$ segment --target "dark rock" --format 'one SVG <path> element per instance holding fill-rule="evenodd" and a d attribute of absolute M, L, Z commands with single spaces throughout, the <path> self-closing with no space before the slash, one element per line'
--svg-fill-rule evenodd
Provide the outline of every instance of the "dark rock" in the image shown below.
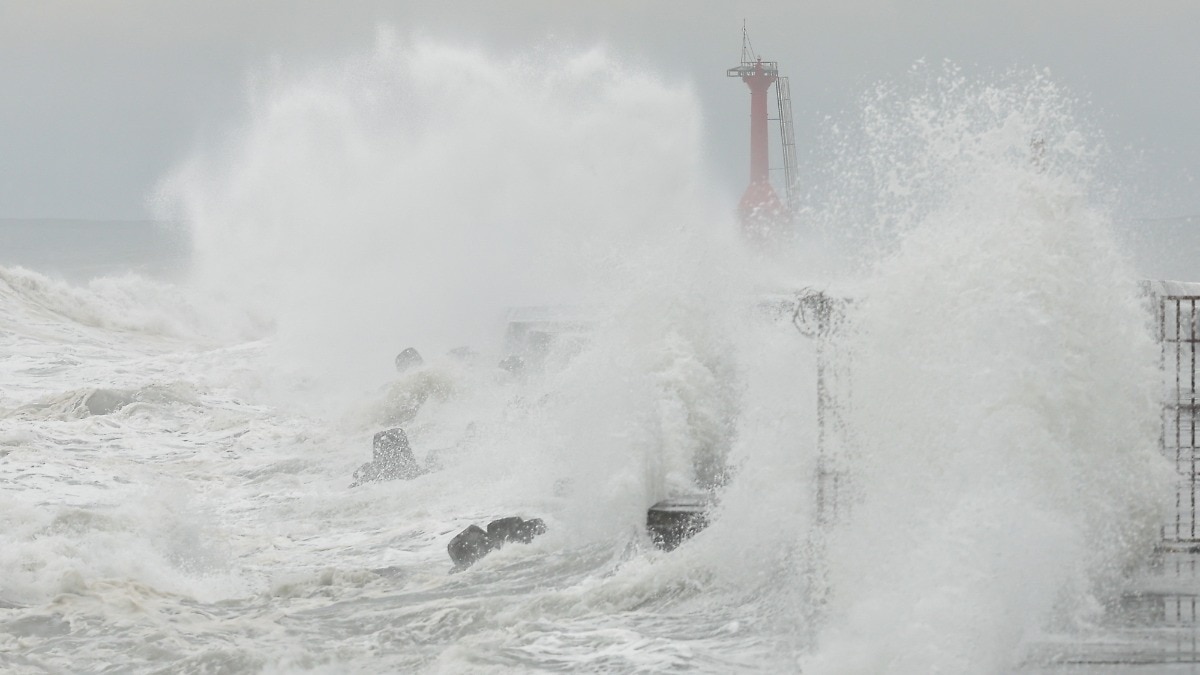
<path fill-rule="evenodd" d="M 530 543 L 534 537 L 545 533 L 546 527 L 543 521 L 538 518 L 524 520 L 518 517 L 508 517 L 495 520 L 488 524 L 486 532 L 474 524 L 455 537 L 448 546 L 448 550 L 455 567 L 452 571 L 461 571 L 492 551 L 501 548 L 507 543 Z"/>
<path fill-rule="evenodd" d="M 547 529 L 543 520 L 538 518 L 526 520 L 521 534 L 523 543 L 529 543 L 535 536 L 539 536 L 545 533 Z"/>
<path fill-rule="evenodd" d="M 405 349 L 396 356 L 395 361 L 395 367 L 398 372 L 403 372 L 418 366 L 423 365 L 424 361 L 420 354 L 415 348 L 410 347 Z"/>
<path fill-rule="evenodd" d="M 454 537 L 448 545 L 448 552 L 452 561 L 455 565 L 454 571 L 458 571 L 471 565 L 496 548 L 493 542 L 484 530 L 475 525 L 471 525 Z"/>
<path fill-rule="evenodd" d="M 398 465 L 415 465 L 416 463 L 405 432 L 400 428 L 393 428 L 376 433 L 373 438 L 373 461 L 378 463 Z"/>
<path fill-rule="evenodd" d="M 655 504 L 647 512 L 647 528 L 656 546 L 667 551 L 673 550 L 685 540 L 706 527 L 709 523 L 708 513 L 714 504 L 708 495 L 689 495 L 661 501 Z"/>
<path fill-rule="evenodd" d="M 519 517 L 507 517 L 492 521 L 487 526 L 487 533 L 490 538 L 502 541 L 510 541 L 515 540 L 516 534 L 519 528 L 524 524 L 524 520 Z"/>
<path fill-rule="evenodd" d="M 517 517 L 508 517 L 493 521 L 487 525 L 487 532 L 490 538 L 502 544 L 511 542 L 530 543 L 535 536 L 542 534 L 546 531 L 544 523 L 541 519 L 531 519 L 527 521 Z"/>
<path fill-rule="evenodd" d="M 373 460 L 361 466 L 354 474 L 355 481 L 352 487 L 368 482 L 401 479 L 412 479 L 424 473 L 417 461 L 409 445 L 406 435 L 402 429 L 394 428 L 376 433 L 373 440 Z"/>

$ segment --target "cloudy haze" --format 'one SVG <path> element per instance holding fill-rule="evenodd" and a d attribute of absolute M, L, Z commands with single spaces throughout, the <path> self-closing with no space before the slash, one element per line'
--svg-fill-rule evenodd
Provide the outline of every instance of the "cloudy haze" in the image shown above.
<path fill-rule="evenodd" d="M 248 78 L 272 67 L 303 68 L 369 48 L 381 26 L 403 36 L 418 34 L 507 55 L 546 45 L 586 48 L 601 45 L 626 63 L 636 63 L 670 81 L 690 81 L 704 107 L 709 171 L 738 193 L 746 170 L 746 92 L 723 72 L 738 61 L 743 18 L 757 51 L 791 77 L 798 145 L 804 162 L 806 146 L 834 121 L 853 118 L 857 99 L 875 82 L 899 79 L 914 62 L 949 59 L 984 78 L 1014 68 L 1048 68 L 1053 77 L 1086 102 L 1086 114 L 1099 126 L 1128 174 L 1117 178 L 1127 186 L 1126 216 L 1160 218 L 1200 213 L 1200 127 L 1200 41 L 1200 4 L 1186 0 L 954 2 L 865 0 L 842 2 L 631 2 L 575 3 L 527 0 L 493 3 L 445 2 L 211 1 L 180 3 L 151 0 L 0 0 L 0 218 L 148 218 L 147 201 L 160 177 L 198 145 L 207 145 L 243 117 Z"/>

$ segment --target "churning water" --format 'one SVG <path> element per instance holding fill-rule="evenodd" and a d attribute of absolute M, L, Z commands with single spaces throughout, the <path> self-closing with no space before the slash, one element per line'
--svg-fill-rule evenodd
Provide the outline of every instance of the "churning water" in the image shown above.
<path fill-rule="evenodd" d="M 1092 193 L 1098 144 L 1076 119 L 1068 99 L 1037 73 L 987 85 L 950 70 L 919 69 L 912 81 L 867 96 L 863 118 L 831 136 L 829 168 L 805 211 L 805 233 L 769 252 L 744 249 L 732 221 L 733 201 L 701 169 L 703 131 L 693 91 L 593 52 L 500 59 L 475 51 L 383 35 L 372 52 L 311 71 L 267 73 L 255 86 L 245 123 L 163 180 L 161 205 L 187 228 L 193 252 L 189 284 L 118 275 L 75 286 L 17 267 L 0 271 L 0 334 L 6 353 L 0 397 L 0 518 L 0 661 L 9 672 L 792 672 L 849 673 L 1005 672 L 1022 666 L 1030 642 L 1096 621 L 1125 573 L 1153 547 L 1168 485 L 1157 445 L 1157 357 L 1148 312 Z M 836 520 L 817 518 L 816 348 L 763 300 L 808 283 L 849 298 L 828 350 L 838 411 L 823 450 L 845 482 Z M 588 317 L 588 330 L 551 344 L 543 367 L 515 373 L 498 368 L 505 307 L 567 304 Z M 672 553 L 656 552 L 641 528 L 648 505 L 720 474 L 729 470 L 712 526 Z M 544 518 L 550 530 L 527 546 L 509 546 L 452 576 L 445 545 L 464 526 L 508 515 Z M 355 467 L 370 458 L 372 434 L 401 420 L 427 475 L 349 488 Z M 390 362 L 407 345 L 427 356 L 423 367 L 397 375 Z M 414 417 L 396 407 L 416 392 L 426 401 Z M 813 271 L 854 269 L 835 280 Z"/>

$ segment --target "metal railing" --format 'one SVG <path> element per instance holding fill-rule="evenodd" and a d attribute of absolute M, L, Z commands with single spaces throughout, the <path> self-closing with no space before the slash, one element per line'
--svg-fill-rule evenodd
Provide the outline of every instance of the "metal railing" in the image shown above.
<path fill-rule="evenodd" d="M 1173 462 L 1176 478 L 1173 514 L 1162 530 L 1163 545 L 1168 548 L 1200 551 L 1200 529 L 1197 522 L 1197 462 L 1200 451 L 1197 430 L 1200 413 L 1200 393 L 1197 389 L 1197 346 L 1200 341 L 1200 293 L 1184 295 L 1158 295 L 1159 336 L 1165 388 L 1163 406 L 1161 446 L 1166 457 Z"/>

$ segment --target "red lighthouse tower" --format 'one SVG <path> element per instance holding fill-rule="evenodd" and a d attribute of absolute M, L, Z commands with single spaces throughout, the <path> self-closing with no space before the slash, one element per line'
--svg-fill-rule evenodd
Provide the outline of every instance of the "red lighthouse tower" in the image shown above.
<path fill-rule="evenodd" d="M 755 238 L 761 238 L 767 234 L 772 226 L 787 219 L 788 211 L 777 195 L 770 182 L 768 139 L 768 114 L 767 95 L 772 85 L 779 81 L 777 92 L 779 96 L 780 116 L 787 184 L 790 196 L 794 159 L 794 140 L 789 144 L 791 134 L 790 95 L 785 102 L 787 78 L 779 78 L 778 63 L 752 57 L 748 39 L 743 29 L 743 52 L 741 65 L 727 70 L 727 76 L 741 78 L 749 87 L 751 96 L 750 119 L 750 181 L 739 203 L 738 213 L 744 232 Z"/>

